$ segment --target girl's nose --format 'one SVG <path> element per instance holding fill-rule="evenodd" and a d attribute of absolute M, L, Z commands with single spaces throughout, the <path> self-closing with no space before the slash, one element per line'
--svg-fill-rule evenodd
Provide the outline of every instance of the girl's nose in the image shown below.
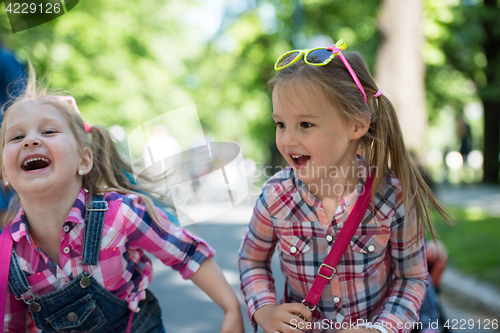
<path fill-rule="evenodd" d="M 41 144 L 40 140 L 39 140 L 35 138 L 26 138 L 23 146 L 25 147 L 23 148 L 28 148 L 34 146 L 40 146 Z"/>
<path fill-rule="evenodd" d="M 295 146 L 299 143 L 295 134 L 292 130 L 286 130 L 282 138 L 282 144 L 285 146 Z"/>

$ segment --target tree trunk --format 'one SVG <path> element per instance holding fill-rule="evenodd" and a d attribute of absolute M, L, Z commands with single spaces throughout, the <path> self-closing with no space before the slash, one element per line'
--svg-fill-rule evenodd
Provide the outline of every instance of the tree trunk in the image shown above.
<path fill-rule="evenodd" d="M 396 109 L 407 147 L 421 157 L 425 155 L 425 138 L 428 120 L 427 115 L 425 95 L 425 67 L 421 53 L 424 37 L 420 27 L 423 7 L 421 0 L 383 0 L 380 10 L 378 20 L 379 29 L 381 34 L 381 45 L 378 52 L 376 67 L 376 81 L 378 86 L 391 101 Z"/>
<path fill-rule="evenodd" d="M 500 130 L 500 103 L 491 102 L 483 100 L 484 110 L 484 165 L 483 182 L 486 183 L 499 184 L 499 160 L 500 146 L 499 142 L 500 140 L 499 136 Z"/>
<path fill-rule="evenodd" d="M 484 51 L 488 62 L 488 66 L 485 71 L 487 79 L 487 86 L 479 91 L 484 107 L 484 164 L 483 183 L 489 183 L 498 184 L 500 168 L 499 164 L 500 144 L 500 99 L 498 95 L 498 90 L 500 87 L 500 76 L 498 72 L 500 68 L 500 24 L 497 16 L 500 11 L 496 0 L 484 0 L 484 28 L 486 36 L 486 41 L 484 44 Z"/>

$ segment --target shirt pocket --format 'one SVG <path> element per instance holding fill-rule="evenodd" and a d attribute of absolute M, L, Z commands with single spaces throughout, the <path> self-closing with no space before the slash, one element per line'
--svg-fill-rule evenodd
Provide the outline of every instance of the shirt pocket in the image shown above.
<path fill-rule="evenodd" d="M 309 251 L 311 247 L 311 242 L 314 237 L 319 237 L 319 235 L 324 233 L 321 228 L 321 225 L 316 221 L 310 221 L 298 222 L 281 219 L 277 219 L 275 223 L 276 229 L 278 236 L 278 247 L 283 253 L 292 256 L 297 256 L 305 253 Z"/>
<path fill-rule="evenodd" d="M 380 254 L 386 250 L 390 236 L 390 228 L 388 223 L 376 223 L 375 219 L 371 219 L 368 223 L 363 223 L 358 226 L 350 242 L 351 250 L 356 253 L 368 254 Z"/>
<path fill-rule="evenodd" d="M 32 275 L 26 277 L 29 285 L 32 286 L 36 296 L 47 294 L 56 290 L 56 287 L 51 283 L 50 282 L 46 275 L 47 272 L 43 271 L 45 272 L 39 272 Z M 48 274 L 53 274 L 49 272 L 48 272 Z M 30 297 L 26 298 L 29 299 Z"/>
<path fill-rule="evenodd" d="M 105 261 L 106 269 L 110 272 L 120 273 L 124 271 L 128 263 L 127 257 L 132 258 L 134 254 L 134 251 L 128 251 L 128 248 L 124 245 L 119 246 L 114 246 L 103 249 L 100 250 L 99 261 Z"/>
<path fill-rule="evenodd" d="M 311 237 L 289 235 L 291 236 L 280 236 L 278 242 L 279 249 L 285 254 L 292 256 L 297 256 L 305 253 L 309 251 L 311 247 L 310 248 Z"/>

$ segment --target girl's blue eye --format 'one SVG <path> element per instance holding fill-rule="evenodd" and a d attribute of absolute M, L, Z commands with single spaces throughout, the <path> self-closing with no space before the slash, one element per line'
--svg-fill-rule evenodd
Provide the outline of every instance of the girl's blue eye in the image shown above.
<path fill-rule="evenodd" d="M 281 122 L 276 122 L 277 127 L 280 129 L 284 128 L 286 126 Z"/>
<path fill-rule="evenodd" d="M 56 132 L 53 130 L 47 130 L 42 133 L 43 134 L 52 134 Z"/>
<path fill-rule="evenodd" d="M 304 128 L 309 128 L 314 126 L 314 124 L 307 122 L 301 122 L 300 126 Z"/>
<path fill-rule="evenodd" d="M 14 137 L 9 141 L 19 140 L 23 138 L 23 136 L 21 135 L 19 135 Z"/>

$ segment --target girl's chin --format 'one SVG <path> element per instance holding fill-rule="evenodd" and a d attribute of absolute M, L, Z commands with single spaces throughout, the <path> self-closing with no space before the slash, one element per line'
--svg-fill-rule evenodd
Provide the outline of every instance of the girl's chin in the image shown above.
<path fill-rule="evenodd" d="M 50 184 L 44 179 L 36 179 L 28 182 L 23 182 L 14 187 L 14 189 L 22 195 L 23 194 L 32 196 L 33 195 L 37 195 L 45 192 L 50 188 Z"/>
<path fill-rule="evenodd" d="M 70 186 L 70 181 L 66 180 L 58 179 L 44 175 L 39 177 L 33 177 L 30 179 L 24 179 L 17 183 L 17 186 L 13 186 L 21 195 L 23 191 L 27 195 L 36 195 L 53 191 L 57 188 L 57 192 L 62 192 L 61 189 L 64 189 Z"/>

